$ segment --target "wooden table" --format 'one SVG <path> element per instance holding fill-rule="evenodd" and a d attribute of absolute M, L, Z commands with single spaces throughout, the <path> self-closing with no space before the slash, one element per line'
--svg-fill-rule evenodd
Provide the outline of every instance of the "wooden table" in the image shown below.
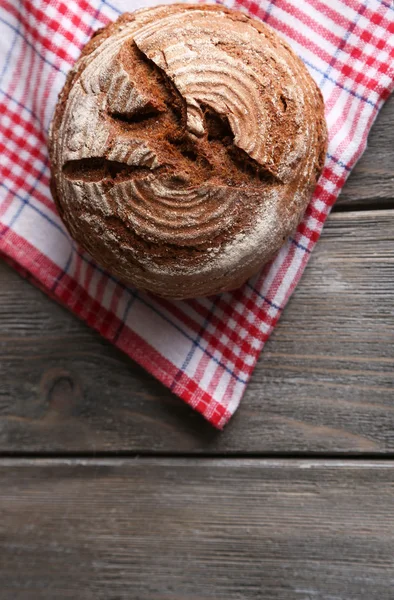
<path fill-rule="evenodd" d="M 262 355 L 237 415 L 223 433 L 217 432 L 133 362 L 1 263 L 0 272 L 0 600 L 209 600 L 392 600 L 394 596 L 394 99 L 390 99 L 372 130 L 368 149 L 352 175 L 328 222 L 302 279 Z"/>

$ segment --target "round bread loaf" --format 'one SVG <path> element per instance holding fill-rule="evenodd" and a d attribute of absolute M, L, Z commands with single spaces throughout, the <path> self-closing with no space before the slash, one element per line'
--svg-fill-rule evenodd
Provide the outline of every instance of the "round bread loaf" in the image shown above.
<path fill-rule="evenodd" d="M 239 287 L 275 254 L 298 224 L 311 196 L 325 160 L 327 138 L 322 95 L 304 66 L 285 41 L 263 23 L 221 6 L 175 4 L 124 14 L 116 22 L 96 32 L 69 75 L 60 96 L 50 131 L 51 187 L 59 212 L 74 239 L 98 262 L 123 281 L 162 296 L 180 298 L 214 294 Z"/>

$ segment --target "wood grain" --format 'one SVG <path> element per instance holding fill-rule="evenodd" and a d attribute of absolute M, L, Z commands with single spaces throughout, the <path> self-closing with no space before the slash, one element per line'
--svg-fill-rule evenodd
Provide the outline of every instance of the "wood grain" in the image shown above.
<path fill-rule="evenodd" d="M 148 453 L 260 453 L 327 452 L 386 453 L 394 450 L 394 211 L 339 212 L 332 215 L 312 256 L 302 280 L 263 352 L 238 412 L 223 433 L 219 433 L 132 361 L 4 265 L 0 265 L 0 452 L 79 453 L 113 452 Z"/>
<path fill-rule="evenodd" d="M 394 96 L 391 96 L 383 107 L 369 135 L 367 149 L 353 170 L 336 203 L 334 210 L 363 209 L 367 208 L 371 209 L 384 207 L 389 208 L 394 208 L 394 129 L 393 125 L 394 117 Z"/>
<path fill-rule="evenodd" d="M 180 459 L 76 460 L 3 460 L 0 464 L 0 584 L 2 600 L 91 600 L 264 600 L 392 600 L 394 571 L 394 515 L 392 508 L 394 489 L 394 463 L 386 463 L 235 460 Z"/>

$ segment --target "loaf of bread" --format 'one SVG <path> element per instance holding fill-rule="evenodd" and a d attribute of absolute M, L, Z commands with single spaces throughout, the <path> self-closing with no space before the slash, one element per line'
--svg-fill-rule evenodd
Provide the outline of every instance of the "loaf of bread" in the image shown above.
<path fill-rule="evenodd" d="M 116 22 L 95 33 L 69 75 L 58 101 L 50 132 L 51 188 L 60 214 L 73 238 L 99 263 L 123 281 L 165 297 L 184 298 L 212 294 L 237 288 L 260 269 L 278 250 L 298 224 L 311 197 L 325 159 L 327 138 L 322 95 L 304 66 L 285 41 L 263 23 L 221 6 L 175 4 L 124 14 Z"/>

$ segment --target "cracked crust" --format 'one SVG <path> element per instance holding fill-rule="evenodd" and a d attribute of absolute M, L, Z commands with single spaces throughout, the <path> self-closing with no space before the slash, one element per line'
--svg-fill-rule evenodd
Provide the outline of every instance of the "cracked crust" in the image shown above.
<path fill-rule="evenodd" d="M 170 5 L 123 15 L 114 23 L 97 32 L 83 50 L 60 95 L 50 132 L 51 189 L 60 213 L 72 236 L 101 264 L 125 282 L 166 297 L 181 298 L 212 294 L 238 287 L 272 257 L 300 221 L 323 166 L 327 141 L 322 97 L 314 81 L 286 43 L 267 26 L 236 11 L 216 6 L 194 5 Z"/>

